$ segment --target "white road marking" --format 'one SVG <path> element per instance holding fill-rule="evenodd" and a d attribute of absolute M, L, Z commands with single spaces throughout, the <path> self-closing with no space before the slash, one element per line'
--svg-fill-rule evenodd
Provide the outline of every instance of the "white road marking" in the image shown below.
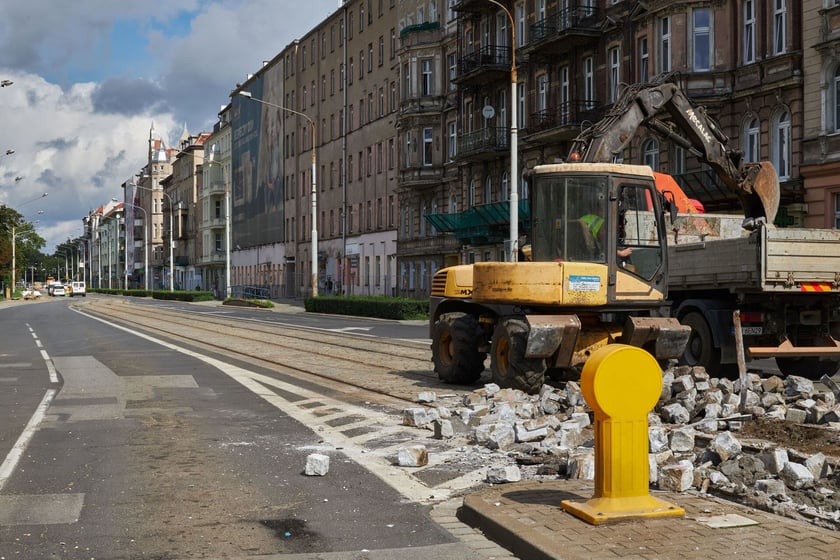
<path fill-rule="evenodd" d="M 348 426 L 330 426 L 322 423 L 321 418 L 315 414 L 318 408 L 305 408 L 299 403 L 316 401 L 323 404 L 322 408 L 339 408 L 345 411 L 346 416 L 360 415 L 369 420 L 373 419 L 384 427 L 382 434 L 396 429 L 394 416 L 351 405 L 305 389 L 296 385 L 238 367 L 151 336 L 74 309 L 77 313 L 167 348 L 194 358 L 215 367 L 263 399 L 310 429 L 314 426 L 319 426 L 317 436 L 325 441 L 376 476 L 411 501 L 426 503 L 448 499 L 455 491 L 474 484 L 478 473 L 474 472 L 435 487 L 429 487 L 411 475 L 407 469 L 393 465 L 388 457 L 376 450 L 372 451 L 359 445 L 355 439 L 342 433 Z M 399 425 L 399 431 L 416 431 L 418 443 L 428 438 L 428 431 Z M 277 394 L 272 387 L 281 391 L 301 397 L 306 401 L 290 401 Z M 430 459 L 429 467 L 439 465 L 444 459 L 434 460 L 434 454 Z"/>
<path fill-rule="evenodd" d="M 56 393 L 56 389 L 49 389 L 46 393 L 41 402 L 27 424 L 20 436 L 0 466 L 0 491 L 2 491 L 3 487 L 14 471 L 23 453 L 44 417 L 46 411 L 53 399 Z"/>

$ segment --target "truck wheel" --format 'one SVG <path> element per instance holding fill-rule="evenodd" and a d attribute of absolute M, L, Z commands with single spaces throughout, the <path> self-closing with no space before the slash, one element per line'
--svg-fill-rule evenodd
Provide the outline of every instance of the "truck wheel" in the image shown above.
<path fill-rule="evenodd" d="M 831 377 L 840 370 L 840 361 L 832 359 L 821 359 L 817 357 L 776 357 L 775 360 L 781 372 L 785 375 L 794 375 L 814 380 L 818 380 L 824 375 Z"/>
<path fill-rule="evenodd" d="M 517 389 L 533 394 L 538 392 L 543 384 L 546 370 L 546 363 L 544 359 L 538 358 L 524 358 L 527 341 L 528 326 L 524 319 L 510 318 L 502 321 L 498 324 L 493 334 L 491 348 L 491 370 L 494 382 L 501 387 Z"/>
<path fill-rule="evenodd" d="M 484 341 L 483 332 L 476 317 L 462 313 L 449 313 L 441 316 L 434 326 L 432 336 L 432 359 L 440 380 L 446 383 L 461 384 L 471 384 L 478 380 L 485 369 L 484 364 L 486 357 L 486 352 L 480 352 L 478 348 Z"/>
<path fill-rule="evenodd" d="M 682 358 L 680 360 L 680 364 L 692 366 L 703 366 L 710 376 L 716 377 L 723 373 L 729 373 L 729 369 L 722 366 L 720 362 L 721 355 L 719 349 L 714 347 L 713 340 L 709 326 L 701 314 L 696 312 L 687 313 L 679 322 L 691 328 L 691 333 Z"/>

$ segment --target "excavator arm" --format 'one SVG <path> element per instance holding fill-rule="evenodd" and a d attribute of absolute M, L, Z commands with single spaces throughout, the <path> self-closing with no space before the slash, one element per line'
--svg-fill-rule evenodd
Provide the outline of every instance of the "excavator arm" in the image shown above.
<path fill-rule="evenodd" d="M 745 213 L 744 227 L 751 229 L 759 222 L 773 223 L 778 209 L 780 194 L 778 179 L 772 163 L 765 161 L 760 163 L 743 161 L 743 152 L 728 147 L 728 139 L 702 107 L 694 107 L 676 83 L 662 79 L 653 83 L 633 85 L 627 88 L 604 118 L 580 134 L 573 143 L 569 161 L 592 162 L 613 162 L 620 158 L 626 146 L 641 127 L 647 128 L 657 135 L 682 146 L 712 168 L 728 188 L 738 196 Z M 670 116 L 671 126 L 660 120 L 659 116 Z"/>

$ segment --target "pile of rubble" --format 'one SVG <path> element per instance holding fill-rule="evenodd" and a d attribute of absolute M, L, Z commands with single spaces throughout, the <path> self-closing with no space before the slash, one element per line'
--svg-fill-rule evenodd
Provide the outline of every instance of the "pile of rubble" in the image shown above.
<path fill-rule="evenodd" d="M 649 415 L 649 462 L 651 487 L 678 492 L 692 491 L 720 493 L 757 507 L 840 530 L 840 396 L 831 390 L 818 391 L 812 381 L 799 377 L 763 379 L 752 373 L 743 393 L 739 381 L 711 378 L 703 368 L 677 367 L 663 371 L 662 393 L 654 410 Z M 562 389 L 545 385 L 537 396 L 489 384 L 461 398 L 422 392 L 417 400 L 426 405 L 405 409 L 403 423 L 433 429 L 437 438 L 451 438 L 463 433 L 469 443 L 462 450 L 494 450 L 516 463 L 488 468 L 487 483 L 514 482 L 525 476 L 561 476 L 594 479 L 594 440 L 590 413 L 577 383 L 569 380 Z M 823 453 L 804 454 L 779 442 L 739 441 L 738 432 L 755 418 L 769 418 L 779 422 L 818 424 L 837 436 Z M 414 450 L 410 457 L 421 455 L 421 450 Z M 409 460 L 403 466 L 419 466 Z"/>

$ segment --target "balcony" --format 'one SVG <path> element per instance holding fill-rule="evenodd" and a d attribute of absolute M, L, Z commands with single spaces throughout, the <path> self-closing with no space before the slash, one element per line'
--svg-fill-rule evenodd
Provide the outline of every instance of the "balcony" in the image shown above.
<path fill-rule="evenodd" d="M 204 184 L 203 191 L 203 196 L 221 195 L 225 195 L 225 183 L 222 181 L 212 181 Z"/>
<path fill-rule="evenodd" d="M 198 260 L 198 265 L 220 265 L 224 266 L 226 263 L 225 255 L 224 252 L 214 252 L 214 253 L 201 256 Z"/>
<path fill-rule="evenodd" d="M 399 105 L 399 117 L 401 118 L 425 114 L 432 114 L 442 112 L 445 106 L 445 97 L 441 96 L 424 96 L 420 97 L 415 97 L 402 100 Z"/>
<path fill-rule="evenodd" d="M 411 25 L 406 27 L 401 30 L 399 37 L 400 44 L 397 54 L 401 54 L 404 49 L 436 43 L 440 41 L 442 37 L 441 27 L 439 22 L 427 22 L 427 23 Z"/>
<path fill-rule="evenodd" d="M 511 67 L 511 48 L 504 46 L 487 45 L 481 48 L 476 52 L 466 55 L 459 60 L 458 67 L 458 75 L 453 81 L 460 86 L 480 86 L 494 83 L 504 79 L 509 79 Z"/>
<path fill-rule="evenodd" d="M 506 127 L 487 127 L 458 137 L 458 153 L 457 158 L 460 160 L 470 160 L 474 161 L 483 160 L 494 159 L 498 157 L 500 153 L 510 149 L 510 129 Z"/>
<path fill-rule="evenodd" d="M 205 216 L 202 221 L 200 226 L 201 230 L 208 230 L 225 229 L 226 226 L 224 217 L 211 217 Z"/>
<path fill-rule="evenodd" d="M 549 142 L 556 141 L 572 140 L 580 133 L 581 129 L 598 121 L 605 115 L 605 108 L 598 105 L 597 101 L 591 100 L 574 100 L 529 115 L 528 125 L 525 135 L 529 141 Z"/>
<path fill-rule="evenodd" d="M 565 53 L 578 46 L 596 42 L 600 39 L 603 14 L 601 10 L 595 7 L 575 6 L 554 13 L 530 26 L 530 42 L 522 48 L 523 54 L 542 54 L 551 55 Z"/>
<path fill-rule="evenodd" d="M 439 165 L 433 165 L 429 166 L 420 166 L 404 168 L 400 168 L 399 182 L 400 186 L 415 189 L 426 187 L 434 187 L 439 185 L 443 180 L 445 171 L 443 166 Z"/>

